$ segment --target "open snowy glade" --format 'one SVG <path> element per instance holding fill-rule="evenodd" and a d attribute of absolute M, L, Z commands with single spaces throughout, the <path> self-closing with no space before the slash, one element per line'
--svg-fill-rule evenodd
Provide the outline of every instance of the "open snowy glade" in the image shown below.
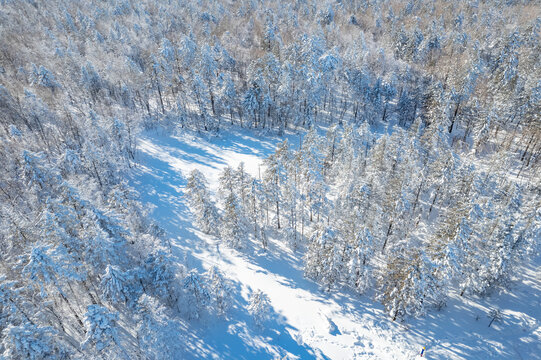
<path fill-rule="evenodd" d="M 245 0 L 105 0 L 0 0 L 0 360 L 9 359 L 385 359 L 541 359 L 541 3 L 521 0 L 350 0 Z"/>

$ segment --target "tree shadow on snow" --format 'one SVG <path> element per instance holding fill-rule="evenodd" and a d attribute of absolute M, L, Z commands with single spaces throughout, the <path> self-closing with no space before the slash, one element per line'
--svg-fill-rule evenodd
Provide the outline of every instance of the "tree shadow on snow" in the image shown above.
<path fill-rule="evenodd" d="M 296 335 L 297 329 L 288 324 L 282 315 L 277 313 L 272 309 L 267 320 L 261 325 L 256 324 L 251 316 L 247 311 L 248 302 L 238 295 L 226 319 L 216 319 L 211 318 L 207 321 L 193 324 L 187 329 L 186 346 L 184 357 L 196 359 L 310 359 L 328 359 L 323 353 L 303 343 L 301 336 Z M 233 286 L 235 294 L 240 294 L 242 285 L 236 281 Z"/>

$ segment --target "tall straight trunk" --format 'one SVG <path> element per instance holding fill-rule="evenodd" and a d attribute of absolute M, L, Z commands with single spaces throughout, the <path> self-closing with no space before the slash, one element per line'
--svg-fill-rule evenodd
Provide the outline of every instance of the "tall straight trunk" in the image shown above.
<path fill-rule="evenodd" d="M 301 242 L 305 241 L 304 240 L 304 201 L 301 197 Z"/>
<path fill-rule="evenodd" d="M 386 236 L 382 249 L 382 255 L 386 247 L 388 240 L 390 234 L 392 229 L 393 223 L 392 219 L 387 230 Z"/>
<path fill-rule="evenodd" d="M 158 79 L 158 77 L 155 69 L 154 68 L 155 82 L 156 80 L 157 89 L 159 96 L 160 103 L 162 111 L 162 114 L 165 114 L 165 112 L 163 100 L 160 83 Z"/>
<path fill-rule="evenodd" d="M 532 134 L 532 135 L 526 147 L 526 148 L 522 154 L 521 159 L 519 159 L 523 162 L 533 141 L 535 137 L 535 134 Z"/>
<path fill-rule="evenodd" d="M 57 286 L 58 289 L 57 289 L 60 296 L 65 302 L 72 313 L 76 319 L 78 323 L 81 327 L 84 327 L 84 325 L 81 319 L 77 313 L 72 306 L 72 305 L 62 292 L 58 285 Z"/>
<path fill-rule="evenodd" d="M 212 82 L 209 80 L 207 84 L 209 92 L 211 104 L 211 107 L 213 116 L 217 115 L 216 114 L 215 107 L 215 98 L 214 93 L 212 90 Z"/>
<path fill-rule="evenodd" d="M 428 212 L 427 219 L 428 219 L 432 211 L 432 210 L 437 198 L 441 185 L 439 185 L 437 189 L 435 194 Z"/>
<path fill-rule="evenodd" d="M 277 219 L 277 228 L 279 229 L 281 228 L 280 223 L 280 216 L 279 205 L 279 201 L 276 201 L 276 205 Z"/>
<path fill-rule="evenodd" d="M 416 196 L 415 201 L 413 206 L 412 215 L 414 215 L 416 207 L 418 203 L 419 198 L 422 187 L 424 183 L 424 180 L 420 185 L 416 194 Z"/>
<path fill-rule="evenodd" d="M 529 155 L 527 160 L 526 165 L 527 167 L 530 166 L 530 162 L 531 160 L 534 156 L 534 154 L 536 154 L 535 158 L 536 156 L 537 158 L 540 152 L 541 148 L 536 151 L 537 143 L 539 142 L 536 142 L 532 148 L 532 150 Z"/>

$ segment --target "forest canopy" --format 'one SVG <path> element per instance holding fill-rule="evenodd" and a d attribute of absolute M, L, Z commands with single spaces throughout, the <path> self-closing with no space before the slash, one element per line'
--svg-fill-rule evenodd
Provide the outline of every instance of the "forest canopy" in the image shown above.
<path fill-rule="evenodd" d="M 422 315 L 430 308 L 442 308 L 450 292 L 481 295 L 508 285 L 516 268 L 538 250 L 541 218 L 541 6 L 534 1 L 467 0 L 259 1 L 66 1 L 0 0 L 0 354 L 10 358 L 169 357 L 182 345 L 174 329 L 207 313 L 221 318 L 231 306 L 231 288 L 217 268 L 202 274 L 172 260 L 170 239 L 151 217 L 128 177 L 138 165 L 138 140 L 140 133 L 158 129 L 168 134 L 189 133 L 217 136 L 226 128 L 246 128 L 258 134 L 297 132 L 303 137 L 297 149 L 285 141 L 264 162 L 260 178 L 251 177 L 242 167 L 223 169 L 218 189 L 209 189 L 204 175 L 194 170 L 187 182 L 185 194 L 198 229 L 241 251 L 255 241 L 266 250 L 269 235 L 304 253 L 304 274 L 330 292 L 343 286 L 379 300 L 393 320 Z M 265 293 L 254 292 L 248 308 L 259 324 L 264 322 L 270 307 Z"/>

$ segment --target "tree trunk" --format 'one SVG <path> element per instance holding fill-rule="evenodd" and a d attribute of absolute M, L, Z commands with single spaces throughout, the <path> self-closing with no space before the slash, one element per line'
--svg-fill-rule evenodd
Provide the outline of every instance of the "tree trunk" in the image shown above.
<path fill-rule="evenodd" d="M 390 234 L 392 229 L 393 221 L 391 220 L 386 236 L 382 249 L 382 255 L 386 247 L 388 240 Z"/>
<path fill-rule="evenodd" d="M 452 133 L 453 127 L 459 110 L 460 104 L 461 103 L 458 103 L 455 109 L 451 123 L 448 130 L 449 133 Z"/>
<path fill-rule="evenodd" d="M 279 201 L 276 201 L 276 205 L 277 219 L 277 228 L 279 229 L 281 228 L 280 223 L 280 218 L 279 205 Z"/>

